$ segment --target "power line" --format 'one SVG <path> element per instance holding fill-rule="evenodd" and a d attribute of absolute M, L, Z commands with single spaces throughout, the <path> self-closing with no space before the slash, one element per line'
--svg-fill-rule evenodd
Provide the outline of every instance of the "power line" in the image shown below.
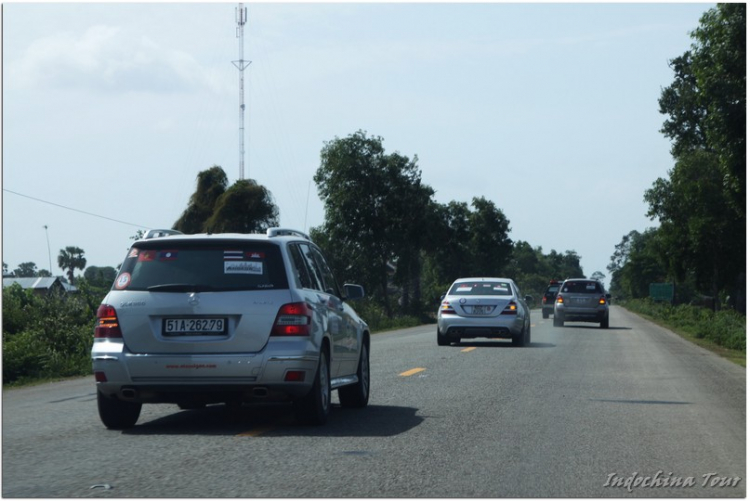
<path fill-rule="evenodd" d="M 10 193 L 39 202 L 44 203 L 65 209 L 77 212 L 91 216 L 100 218 L 115 222 L 122 224 L 133 226 L 139 228 L 149 228 L 149 226 L 144 225 L 140 225 L 119 220 L 73 208 L 62 205 L 19 193 L 14 191 L 3 188 L 3 191 Z"/>

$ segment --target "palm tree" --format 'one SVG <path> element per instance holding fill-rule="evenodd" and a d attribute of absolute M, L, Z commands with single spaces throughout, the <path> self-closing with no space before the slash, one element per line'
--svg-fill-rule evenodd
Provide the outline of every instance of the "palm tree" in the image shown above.
<path fill-rule="evenodd" d="M 77 269 L 83 270 L 86 265 L 86 261 L 83 250 L 74 246 L 69 246 L 64 249 L 61 249 L 58 258 L 58 264 L 60 268 L 67 271 L 67 275 L 70 283 L 73 284 L 74 280 L 74 270 Z"/>

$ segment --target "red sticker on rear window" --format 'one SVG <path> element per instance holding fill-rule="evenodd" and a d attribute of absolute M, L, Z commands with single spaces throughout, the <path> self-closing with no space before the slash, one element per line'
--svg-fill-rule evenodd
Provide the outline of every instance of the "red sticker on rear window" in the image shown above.
<path fill-rule="evenodd" d="M 152 250 L 145 250 L 143 251 L 142 251 L 138 258 L 139 263 L 140 262 L 147 261 L 153 261 L 156 257 L 156 251 Z"/>

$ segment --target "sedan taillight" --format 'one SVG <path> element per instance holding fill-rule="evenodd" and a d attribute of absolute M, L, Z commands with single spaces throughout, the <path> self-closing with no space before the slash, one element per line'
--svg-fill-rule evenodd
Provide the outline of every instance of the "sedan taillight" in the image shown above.
<path fill-rule="evenodd" d="M 518 311 L 517 312 L 518 309 L 517 304 L 513 301 L 511 301 L 505 308 L 502 312 L 501 314 L 504 315 L 516 315 Z"/>
<path fill-rule="evenodd" d="M 296 303 L 289 303 L 284 305 L 280 308 L 273 326 L 271 336 L 309 336 L 310 332 L 313 313 L 312 309 L 306 302 L 300 302 Z"/>
<path fill-rule="evenodd" d="M 446 301 L 444 301 L 441 305 L 440 312 L 443 313 L 450 314 L 454 314 L 456 313 L 450 302 Z"/>
<path fill-rule="evenodd" d="M 94 338 L 122 338 L 122 334 L 119 323 L 116 311 L 112 305 L 101 304 L 97 310 L 97 323 L 95 327 Z"/>

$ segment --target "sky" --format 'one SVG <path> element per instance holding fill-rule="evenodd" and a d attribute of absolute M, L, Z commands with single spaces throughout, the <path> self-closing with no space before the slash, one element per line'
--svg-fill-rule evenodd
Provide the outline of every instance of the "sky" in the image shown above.
<path fill-rule="evenodd" d="M 248 21 L 244 28 L 245 90 L 245 176 L 269 188 L 280 211 L 280 225 L 306 231 L 324 222 L 325 212 L 313 179 L 324 143 L 362 131 L 382 139 L 386 152 L 417 158 L 423 183 L 433 187 L 437 203 L 467 202 L 478 196 L 491 200 L 510 220 L 510 238 L 549 251 L 577 251 L 585 275 L 604 272 L 624 234 L 659 225 L 647 217 L 643 193 L 674 166 L 668 139 L 659 132 L 666 117 L 659 113 L 659 95 L 675 78 L 668 62 L 689 50 L 701 16 L 716 4 L 698 3 L 247 3 Z M 28 261 L 63 276 L 56 257 L 66 245 L 83 248 L 88 266 L 118 266 L 138 229 L 171 228 L 187 206 L 199 172 L 219 164 L 233 183 L 239 178 L 239 83 L 236 3 L 7 3 L 2 4 L 2 259 L 11 271 Z"/>

